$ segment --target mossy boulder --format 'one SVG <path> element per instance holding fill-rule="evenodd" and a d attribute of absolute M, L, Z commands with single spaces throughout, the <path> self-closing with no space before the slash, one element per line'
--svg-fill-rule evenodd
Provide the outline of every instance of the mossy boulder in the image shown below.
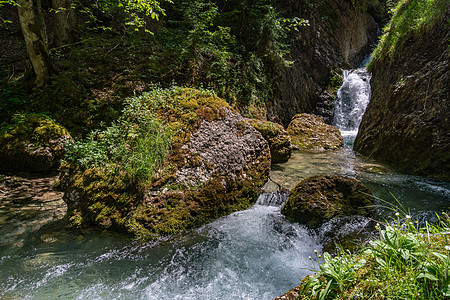
<path fill-rule="evenodd" d="M 344 141 L 339 129 L 325 123 L 320 117 L 310 114 L 302 113 L 294 116 L 287 129 L 288 133 L 291 137 L 292 142 L 297 149 L 304 150 L 334 150 L 344 147 Z"/>
<path fill-rule="evenodd" d="M 0 171 L 14 172 L 19 171 L 28 171 L 32 172 L 39 171 L 47 171 L 53 169 L 57 169 L 64 154 L 64 144 L 71 139 L 69 132 L 63 127 L 59 125 L 44 115 L 31 114 L 21 118 L 15 125 L 3 131 L 0 135 Z"/>
<path fill-rule="evenodd" d="M 229 107 L 227 103 L 210 92 L 184 88 L 173 88 L 145 94 L 140 99 L 145 106 L 139 106 L 150 114 L 154 114 L 174 133 L 172 137 L 172 149 L 163 165 L 145 182 L 130 181 L 123 168 L 103 166 L 84 166 L 76 161 L 68 162 L 61 167 L 61 188 L 65 191 L 64 199 L 68 206 L 68 214 L 70 225 L 81 228 L 94 225 L 113 230 L 125 232 L 140 237 L 150 237 L 161 234 L 169 234 L 196 227 L 233 212 L 247 208 L 255 203 L 262 187 L 268 179 L 270 168 L 270 151 L 267 141 L 238 113 Z"/>
<path fill-rule="evenodd" d="M 292 146 L 291 139 L 282 125 L 268 121 L 253 119 L 247 119 L 248 122 L 257 130 L 261 133 L 264 138 L 268 141 L 270 149 L 272 159 L 272 163 L 283 163 L 288 161 L 291 156 L 292 150 Z"/>
<path fill-rule="evenodd" d="M 282 208 L 281 213 L 286 216 L 289 220 L 305 224 L 310 227 L 317 227 L 326 222 L 336 217 L 355 215 L 367 215 L 371 213 L 374 199 L 371 195 L 371 191 L 356 179 L 337 175 L 321 175 L 307 178 L 301 181 L 297 186 L 292 189 L 288 200 Z"/>

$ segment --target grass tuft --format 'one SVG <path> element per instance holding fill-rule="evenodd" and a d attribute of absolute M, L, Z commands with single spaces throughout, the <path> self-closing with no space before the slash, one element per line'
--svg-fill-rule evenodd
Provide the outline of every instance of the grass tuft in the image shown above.
<path fill-rule="evenodd" d="M 437 22 L 441 22 L 444 18 L 450 2 L 449 0 L 401 0 L 392 11 L 393 15 L 389 23 L 384 27 L 383 32 L 378 45 L 372 54 L 373 58 L 367 67 L 371 69 L 378 61 L 387 60 L 391 62 L 400 52 L 408 39 L 414 36 L 418 37 L 427 29 Z"/>

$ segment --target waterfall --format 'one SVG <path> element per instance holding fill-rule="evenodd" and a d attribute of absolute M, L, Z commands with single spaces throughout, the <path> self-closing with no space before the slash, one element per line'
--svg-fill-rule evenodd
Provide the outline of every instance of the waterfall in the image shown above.
<path fill-rule="evenodd" d="M 354 70 L 345 70 L 343 74 L 344 79 L 342 86 L 338 89 L 336 104 L 334 109 L 333 124 L 335 126 L 343 132 L 343 135 L 351 135 L 356 136 L 357 131 L 363 115 L 370 100 L 371 93 L 370 84 L 371 75 L 364 66 Z"/>

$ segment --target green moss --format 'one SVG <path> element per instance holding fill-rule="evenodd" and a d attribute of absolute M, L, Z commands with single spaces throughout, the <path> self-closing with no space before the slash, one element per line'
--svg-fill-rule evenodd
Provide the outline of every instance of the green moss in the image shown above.
<path fill-rule="evenodd" d="M 330 125 L 326 124 L 317 116 L 303 113 L 295 115 L 288 127 L 287 131 L 291 138 L 294 145 L 299 149 L 303 149 L 308 150 L 312 149 L 323 150 L 335 150 L 343 147 L 344 143 L 342 135 L 338 129 Z"/>
<path fill-rule="evenodd" d="M 150 180 L 142 184 L 128 180 L 125 169 L 120 167 L 120 163 L 111 161 L 106 164 L 83 165 L 77 160 L 67 161 L 62 167 L 61 185 L 65 191 L 69 220 L 74 226 L 83 227 L 95 225 L 112 230 L 125 232 L 141 237 L 150 237 L 160 234 L 169 234 L 200 226 L 216 218 L 247 208 L 255 202 L 259 193 L 259 188 L 263 186 L 269 175 L 270 158 L 269 154 L 254 165 L 248 166 L 245 177 L 238 173 L 235 180 L 218 176 L 200 186 L 188 187 L 177 186 L 173 181 L 179 166 L 198 166 L 202 157 L 197 154 L 187 155 L 181 148 L 189 139 L 191 133 L 199 127 L 202 120 L 215 120 L 224 118 L 229 105 L 209 91 L 199 91 L 183 88 L 173 87 L 169 89 L 157 89 L 128 101 L 135 106 L 127 115 L 135 117 L 134 110 L 157 114 L 161 122 L 177 133 L 172 141 L 172 150 L 161 167 L 151 175 Z M 151 191 L 163 191 L 154 195 Z M 246 121 L 241 124 L 245 128 Z M 139 126 L 138 122 L 133 125 Z"/>
<path fill-rule="evenodd" d="M 28 141 L 41 146 L 49 146 L 51 141 L 66 136 L 70 137 L 69 132 L 63 127 L 57 124 L 47 116 L 38 114 L 30 114 L 24 115 L 17 116 L 17 119 L 15 123 L 4 129 L 0 136 L 0 145 L 8 143 L 14 140 L 19 141 Z"/>
<path fill-rule="evenodd" d="M 268 121 L 253 119 L 246 119 L 255 129 L 259 131 L 269 144 L 270 149 L 271 153 L 271 159 L 272 163 L 283 163 L 289 160 L 292 152 L 292 148 L 291 139 L 287 133 L 284 129 L 282 125 Z"/>

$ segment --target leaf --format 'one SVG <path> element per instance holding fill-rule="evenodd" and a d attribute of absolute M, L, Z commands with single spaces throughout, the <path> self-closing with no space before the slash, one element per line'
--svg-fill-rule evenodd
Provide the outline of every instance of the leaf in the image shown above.
<path fill-rule="evenodd" d="M 438 281 L 438 277 L 437 279 L 434 275 L 427 273 L 420 273 L 417 278 L 423 278 L 433 281 Z"/>
<path fill-rule="evenodd" d="M 327 285 L 325 289 L 320 292 L 319 295 L 318 299 L 321 300 L 327 299 L 325 298 L 329 292 L 329 290 L 333 280 L 330 280 Z"/>
<path fill-rule="evenodd" d="M 437 252 L 432 252 L 430 253 L 444 262 L 447 260 L 448 260 L 448 256 Z"/>
<path fill-rule="evenodd" d="M 401 253 L 401 255 L 404 260 L 408 260 L 410 257 L 410 252 L 407 250 L 403 250 L 402 248 Z"/>
<path fill-rule="evenodd" d="M 442 291 L 443 295 L 443 296 L 448 297 L 450 297 L 450 284 L 448 285 L 445 287 L 444 287 Z"/>
<path fill-rule="evenodd" d="M 377 256 L 376 258 L 375 258 L 379 265 L 384 266 L 382 267 L 386 267 L 386 262 L 381 258 Z"/>

